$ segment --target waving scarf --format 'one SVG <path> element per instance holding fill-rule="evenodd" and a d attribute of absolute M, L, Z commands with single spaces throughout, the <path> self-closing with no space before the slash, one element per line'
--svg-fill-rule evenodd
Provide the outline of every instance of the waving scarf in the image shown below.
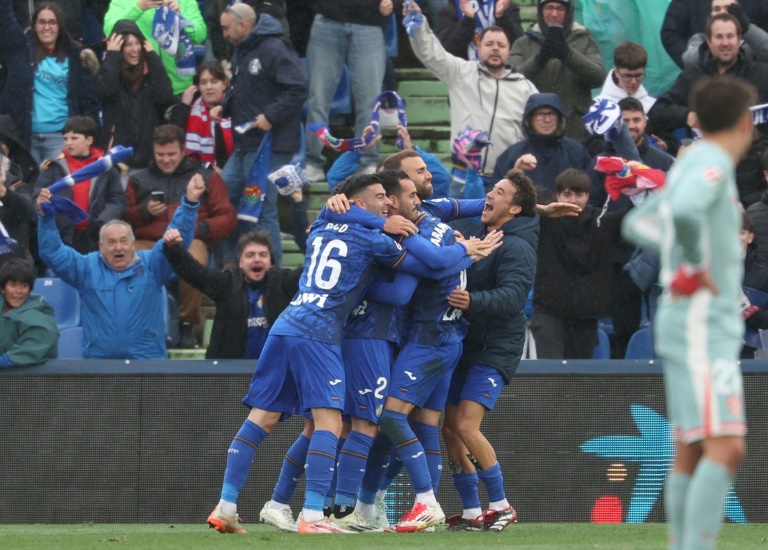
<path fill-rule="evenodd" d="M 475 18 L 474 16 L 475 29 L 473 38 L 468 47 L 468 61 L 478 60 L 478 50 L 480 38 L 484 29 L 496 25 L 495 4 L 495 0 L 474 0 L 472 3 L 475 8 Z M 464 18 L 464 14 L 460 8 L 460 0 L 454 0 L 455 6 L 460 21 Z"/>
<path fill-rule="evenodd" d="M 245 189 L 238 208 L 238 219 L 244 220 L 254 223 L 258 223 L 262 211 L 268 183 L 270 183 L 268 177 L 272 146 L 272 139 L 271 132 L 266 132 L 258 148 L 256 159 L 251 167 L 247 176 Z"/>
<path fill-rule="evenodd" d="M 186 126 L 186 141 L 185 148 L 187 153 L 196 154 L 205 162 L 215 164 L 215 124 L 210 118 L 208 108 L 202 98 L 198 98 L 192 105 Z M 220 123 L 221 130 L 227 157 L 231 156 L 234 149 L 232 133 L 231 119 L 227 118 Z"/>
<path fill-rule="evenodd" d="M 193 76 L 196 71 L 196 65 L 193 45 L 185 29 L 194 26 L 179 14 L 171 10 L 169 6 L 164 6 L 156 10 L 153 21 L 152 34 L 162 49 L 170 56 L 175 58 L 177 68 L 176 73 L 180 76 Z"/>

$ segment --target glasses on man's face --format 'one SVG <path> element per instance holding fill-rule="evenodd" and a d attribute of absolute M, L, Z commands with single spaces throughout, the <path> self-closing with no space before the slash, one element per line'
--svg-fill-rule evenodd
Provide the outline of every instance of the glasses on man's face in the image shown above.
<path fill-rule="evenodd" d="M 535 113 L 534 117 L 541 119 L 556 118 L 558 115 L 558 113 L 554 111 L 540 111 Z"/>
<path fill-rule="evenodd" d="M 45 20 L 39 19 L 36 21 L 36 25 L 42 28 L 47 27 L 51 27 L 51 28 L 59 26 L 58 25 L 58 21 L 54 19 L 52 20 Z"/>
<path fill-rule="evenodd" d="M 629 82 L 633 80 L 639 82 L 643 80 L 645 75 L 645 72 L 633 73 L 624 73 L 618 72 L 619 76 L 623 82 Z"/>
<path fill-rule="evenodd" d="M 567 9 L 566 7 L 559 4 L 548 4 L 543 7 L 543 11 L 555 12 L 564 13 L 568 10 Z"/>

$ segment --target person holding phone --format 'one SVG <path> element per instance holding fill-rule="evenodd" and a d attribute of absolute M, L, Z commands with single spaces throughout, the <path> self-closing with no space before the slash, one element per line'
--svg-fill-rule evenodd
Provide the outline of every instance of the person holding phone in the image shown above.
<path fill-rule="evenodd" d="M 581 142 L 589 135 L 580 117 L 589 111 L 592 100 L 591 89 L 601 87 L 607 75 L 597 43 L 586 28 L 574 21 L 574 2 L 570 0 L 537 0 L 537 23 L 533 24 L 522 37 L 514 42 L 511 49 L 510 64 L 534 83 L 540 92 L 555 92 L 564 103 L 567 122 L 564 135 Z"/>

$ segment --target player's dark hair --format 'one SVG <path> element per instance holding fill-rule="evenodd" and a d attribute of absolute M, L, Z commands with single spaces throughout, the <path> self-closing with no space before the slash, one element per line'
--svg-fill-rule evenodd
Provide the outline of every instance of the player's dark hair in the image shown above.
<path fill-rule="evenodd" d="M 709 18 L 706 25 L 705 30 L 705 34 L 707 39 L 711 40 L 712 36 L 712 28 L 713 24 L 717 21 L 729 21 L 734 23 L 736 27 L 736 31 L 738 36 L 743 36 L 743 30 L 739 21 L 735 16 L 730 13 L 725 12 L 721 12 Z"/>
<path fill-rule="evenodd" d="M 61 132 L 63 135 L 70 132 L 83 135 L 87 137 L 93 137 L 95 140 L 98 136 L 99 131 L 98 124 L 91 117 L 85 116 L 73 116 L 67 120 Z"/>
<path fill-rule="evenodd" d="M 4 288 L 9 281 L 20 283 L 26 283 L 32 290 L 36 279 L 36 275 L 35 268 L 26 260 L 19 258 L 9 258 L 0 268 L 0 288 Z"/>
<path fill-rule="evenodd" d="M 637 111 L 642 112 L 644 115 L 645 113 L 644 107 L 641 101 L 634 97 L 628 97 L 622 99 L 618 103 L 619 108 L 623 111 Z"/>
<path fill-rule="evenodd" d="M 568 189 L 578 193 L 589 192 L 591 187 L 591 181 L 588 175 L 584 171 L 573 168 L 568 168 L 559 174 L 555 180 L 555 185 L 557 193 L 561 193 Z"/>
<path fill-rule="evenodd" d="M 522 207 L 519 216 L 532 217 L 535 213 L 535 208 L 537 200 L 536 191 L 532 180 L 526 176 L 522 170 L 513 168 L 506 172 L 504 179 L 508 180 L 516 188 L 516 192 L 512 204 Z"/>
<path fill-rule="evenodd" d="M 350 176 L 342 183 L 340 192 L 344 193 L 350 201 L 365 189 L 373 185 L 382 183 L 377 174 L 359 174 Z"/>
<path fill-rule="evenodd" d="M 176 142 L 181 146 L 182 150 L 184 149 L 186 137 L 183 129 L 175 124 L 165 124 L 157 127 L 153 133 L 153 143 L 157 145 L 167 145 Z"/>
<path fill-rule="evenodd" d="M 276 260 L 270 239 L 269 233 L 264 231 L 255 231 L 244 234 L 240 237 L 237 242 L 238 257 L 241 257 L 246 247 L 251 244 L 259 244 L 265 246 L 269 251 L 271 261 L 273 265 L 277 265 Z"/>
<path fill-rule="evenodd" d="M 411 178 L 404 172 L 399 170 L 384 170 L 377 173 L 386 192 L 387 196 L 398 195 L 402 192 L 403 188 L 400 180 L 409 179 Z"/>
<path fill-rule="evenodd" d="M 413 157 L 421 157 L 415 150 L 404 150 L 392 155 L 391 155 L 384 160 L 382 164 L 382 170 L 400 170 L 402 160 Z"/>
<path fill-rule="evenodd" d="M 623 68 L 631 70 L 645 68 L 647 64 L 648 55 L 646 49 L 639 43 L 628 41 L 623 41 L 616 46 L 613 56 L 614 60 L 614 66 L 617 68 Z"/>
<path fill-rule="evenodd" d="M 747 112 L 751 106 L 756 104 L 758 95 L 756 89 L 749 83 L 741 78 L 729 75 L 718 75 L 703 77 L 695 83 L 690 93 L 688 102 L 690 109 L 696 113 L 700 129 L 704 132 L 714 132 L 732 129 Z"/>

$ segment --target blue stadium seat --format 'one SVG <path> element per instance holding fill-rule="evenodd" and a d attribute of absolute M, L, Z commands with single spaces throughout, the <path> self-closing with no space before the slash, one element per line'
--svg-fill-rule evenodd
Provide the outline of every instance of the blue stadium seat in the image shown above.
<path fill-rule="evenodd" d="M 58 345 L 58 357 L 61 359 L 79 359 L 83 357 L 83 342 L 82 327 L 78 326 L 61 330 Z"/>
<path fill-rule="evenodd" d="M 628 344 L 626 352 L 625 359 L 655 359 L 653 333 L 651 326 L 640 329 L 632 335 Z"/>
<path fill-rule="evenodd" d="M 611 355 L 609 338 L 605 331 L 599 328 L 598 329 L 598 343 L 594 350 L 593 355 L 593 359 L 600 360 L 605 360 L 610 359 Z"/>
<path fill-rule="evenodd" d="M 47 277 L 49 278 L 37 278 L 32 293 L 43 296 L 53 308 L 57 324 L 60 330 L 72 327 L 80 326 L 80 302 L 79 293 L 73 288 L 60 279 Z"/>
<path fill-rule="evenodd" d="M 352 113 L 352 100 L 351 87 L 348 69 L 345 65 L 337 88 L 333 99 L 329 119 L 337 115 L 348 115 Z M 306 58 L 300 58 L 300 64 L 309 85 L 309 73 Z M 308 99 L 302 108 L 302 119 L 306 120 L 308 108 Z"/>

